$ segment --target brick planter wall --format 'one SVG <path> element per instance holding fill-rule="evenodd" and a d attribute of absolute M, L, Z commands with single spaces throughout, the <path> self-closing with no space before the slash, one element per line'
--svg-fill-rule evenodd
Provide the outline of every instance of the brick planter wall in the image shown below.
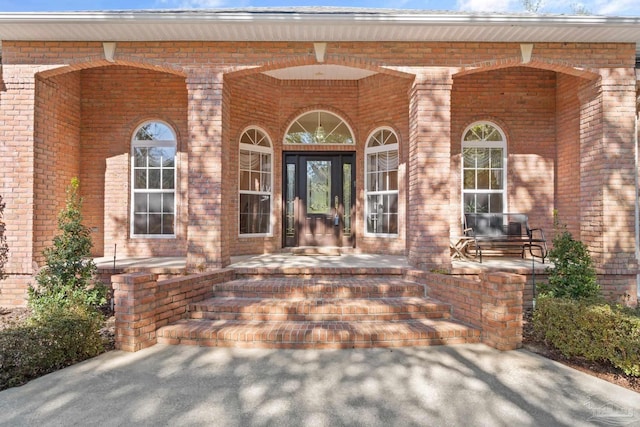
<path fill-rule="evenodd" d="M 452 305 L 452 317 L 456 319 L 482 329 L 482 340 L 485 344 L 500 350 L 512 350 L 522 347 L 522 331 L 523 299 L 526 277 L 509 273 L 495 272 L 481 273 L 478 279 L 471 279 L 416 270 L 407 271 L 407 278 L 427 285 L 427 296 L 434 298 Z"/>
<path fill-rule="evenodd" d="M 213 295 L 213 285 L 232 279 L 234 274 L 232 270 L 225 269 L 216 272 L 200 274 L 157 281 L 155 275 L 146 273 L 136 273 L 117 275 L 112 277 L 115 307 L 115 324 L 116 348 L 121 350 L 134 352 L 151 346 L 156 343 L 156 330 L 160 327 L 183 318 L 187 312 L 188 305 L 193 302 L 201 301 Z"/>

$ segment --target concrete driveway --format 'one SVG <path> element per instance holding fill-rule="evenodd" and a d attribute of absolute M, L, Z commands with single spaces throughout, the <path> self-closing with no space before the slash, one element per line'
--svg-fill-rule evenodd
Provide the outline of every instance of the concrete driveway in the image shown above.
<path fill-rule="evenodd" d="M 112 352 L 35 380 L 24 386 L 0 392 L 0 426 L 128 426 L 132 425 L 211 426 L 564 426 L 611 425 L 640 426 L 640 395 L 558 364 L 526 351 L 501 352 L 478 344 L 446 347 L 350 350 L 257 350 L 158 345 L 137 353 Z"/>

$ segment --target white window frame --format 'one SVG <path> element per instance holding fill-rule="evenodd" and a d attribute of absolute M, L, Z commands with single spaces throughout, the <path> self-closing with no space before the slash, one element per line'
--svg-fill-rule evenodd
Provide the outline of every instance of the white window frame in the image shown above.
<path fill-rule="evenodd" d="M 318 110 L 308 111 L 299 115 L 293 120 L 291 122 L 284 133 L 283 144 L 289 147 L 310 146 L 332 146 L 337 147 L 348 146 L 352 147 L 355 146 L 355 139 L 353 130 L 344 118 L 330 111 L 320 109 Z M 311 115 L 312 114 L 323 114 L 328 114 L 340 120 L 340 124 L 344 124 L 348 130 L 350 135 L 351 143 L 318 143 L 318 142 L 306 144 L 287 142 L 287 136 L 290 132 L 292 127 L 297 123 L 299 119 L 307 115 Z M 330 135 L 332 131 L 336 129 L 339 125 L 331 129 L 325 129 L 326 135 Z M 306 130 L 301 124 L 300 126 L 310 134 L 314 134 L 317 129 Z M 319 118 L 318 125 L 322 124 Z"/>
<path fill-rule="evenodd" d="M 461 211 L 464 216 L 465 210 L 464 194 L 481 192 L 483 193 L 502 194 L 502 212 L 509 212 L 508 207 L 508 194 L 507 187 L 508 166 L 507 139 L 503 130 L 496 123 L 489 121 L 478 121 L 471 124 L 463 131 L 461 144 L 460 173 L 461 180 L 460 184 L 461 192 Z M 477 182 L 475 190 L 465 190 L 464 185 L 464 150 L 467 148 L 485 148 L 489 149 L 496 148 L 502 149 L 503 164 L 502 179 L 503 185 L 501 190 L 477 189 Z M 479 125 L 489 125 L 498 131 L 501 137 L 501 141 L 490 141 L 486 140 L 470 141 L 465 141 L 465 137 L 472 128 Z"/>
<path fill-rule="evenodd" d="M 177 198 L 178 194 L 177 190 L 178 174 L 179 167 L 178 162 L 178 156 L 176 132 L 171 125 L 161 120 L 148 120 L 136 127 L 131 140 L 130 163 L 131 167 L 130 180 L 130 234 L 131 238 L 139 239 L 143 238 L 158 239 L 175 239 L 176 235 L 177 219 L 178 215 L 177 210 Z M 135 148 L 148 148 L 150 147 L 169 147 L 175 149 L 174 166 L 174 188 L 169 190 L 157 189 L 135 189 L 135 173 L 138 168 L 135 165 Z M 135 234 L 135 193 L 144 193 L 148 194 L 157 193 L 173 193 L 173 210 L 174 220 L 173 227 L 174 233 L 170 234 Z M 173 140 L 137 140 L 136 137 L 140 129 L 151 123 L 158 123 L 164 125 L 172 132 Z"/>
<path fill-rule="evenodd" d="M 378 127 L 367 137 L 364 156 L 365 156 L 364 175 L 365 173 L 364 200 L 364 235 L 368 237 L 395 238 L 399 237 L 399 211 L 395 213 L 398 215 L 397 222 L 398 233 L 372 233 L 368 231 L 369 204 L 368 199 L 368 195 L 391 195 L 395 194 L 398 200 L 398 210 L 400 202 L 399 188 L 400 180 L 398 167 L 398 174 L 397 190 L 369 191 L 369 155 L 383 152 L 396 151 L 398 156 L 398 165 L 399 167 L 399 138 L 395 130 L 389 127 Z M 394 135 L 397 142 L 393 144 L 370 147 L 371 140 L 375 135 L 382 131 L 387 131 Z"/>
<path fill-rule="evenodd" d="M 253 144 L 239 143 L 238 156 L 238 216 L 240 213 L 240 199 L 242 194 L 253 195 L 269 195 L 269 216 L 268 231 L 265 233 L 241 233 L 239 217 L 238 218 L 238 235 L 240 238 L 263 237 L 273 237 L 274 221 L 273 217 L 274 195 L 273 187 L 274 185 L 274 152 L 272 142 L 267 132 L 261 128 L 256 126 L 252 126 L 245 129 L 241 134 L 240 141 L 245 133 L 253 130 L 262 133 L 269 145 L 269 147 L 262 146 Z M 270 155 L 270 171 L 269 192 L 263 191 L 243 190 L 240 188 L 241 178 L 240 151 L 248 151 Z"/>

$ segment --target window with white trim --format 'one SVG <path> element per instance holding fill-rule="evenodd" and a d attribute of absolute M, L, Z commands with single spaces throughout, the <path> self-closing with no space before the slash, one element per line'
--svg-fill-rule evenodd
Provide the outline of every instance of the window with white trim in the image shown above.
<path fill-rule="evenodd" d="M 319 144 L 354 145 L 353 133 L 350 128 L 344 120 L 338 116 L 328 111 L 317 110 L 303 114 L 294 120 L 285 133 L 284 144 L 301 144 L 306 145 Z"/>
<path fill-rule="evenodd" d="M 273 151 L 271 143 L 265 132 L 257 128 L 250 128 L 243 133 L 240 139 L 239 164 L 239 229 L 240 235 L 267 235 L 271 233 L 272 189 L 273 176 L 272 172 L 273 160 Z"/>
<path fill-rule="evenodd" d="M 131 145 L 132 177 L 132 207 L 131 234 L 135 237 L 175 237 L 176 185 L 176 159 L 177 143 L 174 131 L 167 125 L 158 121 L 153 121 L 141 125 L 134 134 Z"/>
<path fill-rule="evenodd" d="M 462 189 L 463 209 L 464 213 L 500 213 L 505 211 L 507 205 L 506 200 L 506 177 L 507 149 L 505 136 L 501 129 L 489 122 L 477 122 L 468 127 L 463 134 L 462 145 Z"/>
<path fill-rule="evenodd" d="M 390 235 L 394 236 L 398 234 L 398 170 L 399 162 L 398 139 L 394 131 L 388 128 L 380 128 L 373 133 L 368 140 L 365 152 L 365 198 L 366 202 L 365 207 L 366 234 L 377 235 Z"/>

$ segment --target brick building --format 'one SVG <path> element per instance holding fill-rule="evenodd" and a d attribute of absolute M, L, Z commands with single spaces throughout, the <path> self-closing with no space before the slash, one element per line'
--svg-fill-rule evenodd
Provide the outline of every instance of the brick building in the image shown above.
<path fill-rule="evenodd" d="M 116 245 L 119 255 L 148 257 L 183 256 L 192 271 L 226 267 L 234 255 L 276 252 L 299 246 L 342 246 L 366 253 L 404 255 L 417 268 L 446 268 L 451 265 L 449 238 L 460 233 L 463 211 L 524 212 L 551 237 L 555 212 L 572 233 L 589 246 L 608 296 L 637 298 L 638 257 L 637 66 L 640 19 L 581 16 L 486 15 L 400 11 L 301 8 L 277 10 L 150 11 L 1 14 L 0 21 L 2 48 L 2 89 L 0 93 L 0 191 L 6 202 L 5 217 L 10 254 L 7 279 L 1 282 L 0 305 L 22 304 L 29 281 L 56 231 L 56 219 L 72 176 L 80 178 L 86 224 L 94 230 L 95 256 L 111 256 Z"/>

